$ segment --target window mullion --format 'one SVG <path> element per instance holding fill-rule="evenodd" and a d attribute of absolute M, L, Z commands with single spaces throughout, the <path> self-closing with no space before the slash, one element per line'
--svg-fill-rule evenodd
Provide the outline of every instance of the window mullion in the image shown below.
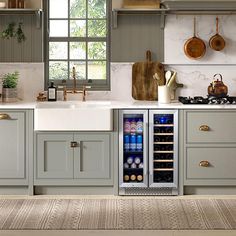
<path fill-rule="evenodd" d="M 86 75 L 85 77 L 87 81 L 88 79 L 88 0 L 86 0 Z"/>
<path fill-rule="evenodd" d="M 68 59 L 67 63 L 68 67 L 68 80 L 70 80 L 70 39 L 69 41 L 70 37 L 70 0 L 68 0 L 68 39 L 67 43 L 68 51 Z"/>

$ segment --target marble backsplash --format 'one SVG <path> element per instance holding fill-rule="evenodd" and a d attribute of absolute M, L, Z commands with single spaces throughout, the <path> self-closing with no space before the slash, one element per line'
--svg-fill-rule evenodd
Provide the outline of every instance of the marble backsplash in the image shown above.
<path fill-rule="evenodd" d="M 166 70 L 170 69 L 177 72 L 177 81 L 184 84 L 184 87 L 177 90 L 176 97 L 181 96 L 206 96 L 208 86 L 213 79 L 214 74 L 218 73 L 222 74 L 224 83 L 228 86 L 230 96 L 236 96 L 236 25 L 233 23 L 236 22 L 236 16 L 232 15 L 228 16 L 220 16 L 220 32 L 226 41 L 226 48 L 221 52 L 216 52 L 210 49 L 208 45 L 208 41 L 211 36 L 215 34 L 215 16 L 197 16 L 197 22 L 198 36 L 204 40 L 207 46 L 207 52 L 204 58 L 195 61 L 189 59 L 184 55 L 183 46 L 185 41 L 193 35 L 193 16 L 179 16 L 171 15 L 166 18 L 165 37 L 165 60 Z M 25 63 L 21 64 L 15 63 L 10 64 L 0 64 L 0 79 L 2 74 L 16 71 L 20 71 L 20 79 L 18 88 L 20 100 L 34 101 L 38 93 L 44 89 L 44 63 Z M 93 100 L 103 100 L 110 99 L 114 100 L 131 101 L 132 99 L 131 93 L 132 87 L 132 63 L 111 63 L 111 91 L 99 91 L 89 92 L 88 99 Z M 73 99 L 80 100 L 79 95 L 69 95 L 69 99 Z"/>

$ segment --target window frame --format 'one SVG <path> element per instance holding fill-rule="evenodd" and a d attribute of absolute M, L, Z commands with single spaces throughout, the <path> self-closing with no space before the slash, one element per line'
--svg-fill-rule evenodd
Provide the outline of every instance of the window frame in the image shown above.
<path fill-rule="evenodd" d="M 111 31 L 110 27 L 111 11 L 111 0 L 106 0 L 106 5 L 107 17 L 106 24 L 107 32 L 106 41 L 101 41 L 106 43 L 106 80 L 97 80 L 95 79 L 91 81 L 85 80 L 76 80 L 77 88 L 79 90 L 81 90 L 83 86 L 92 86 L 87 90 L 96 91 L 111 91 L 110 74 L 111 52 Z M 50 43 L 49 36 L 49 10 L 50 12 L 49 5 L 49 0 L 43 0 L 43 9 L 45 9 L 44 14 L 44 71 L 44 86 L 46 91 L 50 83 L 49 76 L 49 41 Z M 99 42 L 100 41 L 94 41 L 92 37 L 71 37 L 52 37 L 54 42 L 81 42 L 81 41 L 77 39 L 87 39 L 82 42 Z M 72 71 L 68 71 L 70 72 L 69 79 L 66 80 L 66 88 L 72 88 L 73 86 Z M 56 86 L 62 85 L 62 80 L 53 80 Z M 90 62 L 89 61 L 86 54 L 86 62 Z M 69 6 L 71 0 L 68 0 L 68 6 Z M 68 62 L 71 60 L 68 58 L 67 60 L 63 60 Z M 68 16 L 67 20 L 71 19 Z M 68 14 L 70 10 L 68 7 Z M 86 74 L 87 72 L 87 65 L 86 67 Z M 87 1 L 86 5 L 88 4 L 88 0 Z M 103 38 L 101 37 L 95 37 L 98 38 Z M 95 60 L 98 61 L 103 61 L 101 60 Z"/>

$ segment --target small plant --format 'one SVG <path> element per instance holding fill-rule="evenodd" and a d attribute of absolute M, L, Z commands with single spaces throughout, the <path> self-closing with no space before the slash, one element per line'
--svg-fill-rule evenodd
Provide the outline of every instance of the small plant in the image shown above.
<path fill-rule="evenodd" d="M 16 32 L 17 39 L 18 43 L 20 43 L 26 40 L 26 36 L 25 36 L 23 31 L 22 28 L 23 23 L 19 23 L 19 25 Z"/>
<path fill-rule="evenodd" d="M 8 26 L 3 32 L 2 30 L 1 37 L 4 39 L 9 39 L 13 37 L 15 37 L 15 24 L 13 21 L 11 24 L 10 22 Z"/>
<path fill-rule="evenodd" d="M 8 73 L 4 75 L 2 80 L 3 82 L 3 88 L 16 88 L 17 86 L 18 81 L 19 77 L 19 72 L 15 71 L 17 72 L 12 73 Z"/>
<path fill-rule="evenodd" d="M 21 21 L 18 25 L 18 27 L 19 28 L 15 29 L 16 24 L 17 23 L 13 22 L 9 24 L 6 29 L 1 32 L 1 37 L 4 39 L 17 38 L 18 43 L 20 43 L 26 40 L 26 37 L 22 29 L 23 25 L 23 24 Z"/>

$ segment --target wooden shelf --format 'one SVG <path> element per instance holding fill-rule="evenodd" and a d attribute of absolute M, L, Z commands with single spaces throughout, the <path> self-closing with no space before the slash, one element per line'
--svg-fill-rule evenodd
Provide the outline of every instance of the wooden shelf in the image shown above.
<path fill-rule="evenodd" d="M 35 15 L 36 19 L 36 28 L 41 28 L 41 22 L 43 10 L 41 9 L 31 9 L 23 8 L 25 9 L 15 8 L 1 8 L 0 11 L 0 15 Z"/>
<path fill-rule="evenodd" d="M 174 171 L 174 168 L 157 168 L 155 169 L 153 170 L 155 171 Z"/>
<path fill-rule="evenodd" d="M 169 144 L 174 144 L 174 142 L 155 142 L 152 144 L 158 144 L 162 145 Z"/>
<path fill-rule="evenodd" d="M 153 160 L 153 162 L 157 162 L 160 163 L 158 162 L 165 163 L 174 162 L 174 160 L 163 159 L 161 160 Z"/>
<path fill-rule="evenodd" d="M 154 127 L 174 127 L 174 124 L 154 124 Z"/>
<path fill-rule="evenodd" d="M 154 133 L 154 135 L 164 136 L 165 135 L 173 136 L 175 134 L 173 133 Z"/>
<path fill-rule="evenodd" d="M 130 9 L 120 8 L 112 10 L 112 18 L 113 28 L 118 28 L 118 15 L 127 15 L 136 14 L 136 15 L 140 14 L 145 15 L 155 14 L 161 16 L 161 28 L 164 29 L 165 25 L 165 16 L 170 14 L 181 15 L 229 15 L 236 14 L 236 2 L 228 1 L 214 2 L 216 1 L 190 1 L 184 0 L 186 1 L 162 1 L 160 9 Z"/>
<path fill-rule="evenodd" d="M 174 151 L 155 151 L 152 153 L 174 153 Z"/>
<path fill-rule="evenodd" d="M 165 29 L 164 28 L 165 24 L 165 13 L 169 10 L 164 8 L 156 9 L 132 9 L 120 8 L 118 9 L 113 9 L 112 12 L 112 24 L 114 29 L 118 27 L 118 15 L 151 15 L 149 14 L 161 15 L 161 28 Z"/>

